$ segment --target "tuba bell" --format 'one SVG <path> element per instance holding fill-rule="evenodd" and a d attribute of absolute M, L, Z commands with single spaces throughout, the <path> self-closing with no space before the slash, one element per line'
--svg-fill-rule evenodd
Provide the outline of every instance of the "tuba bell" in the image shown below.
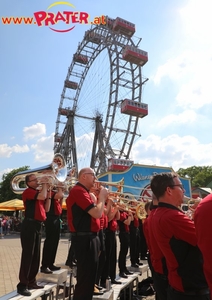
<path fill-rule="evenodd" d="M 59 153 L 56 153 L 54 156 L 51 164 L 39 168 L 28 170 L 24 170 L 26 171 L 19 172 L 13 176 L 10 183 L 12 191 L 17 194 L 21 194 L 26 188 L 27 187 L 21 188 L 19 183 L 24 182 L 25 184 L 25 179 L 26 175 L 34 174 L 35 175 L 39 178 L 40 178 L 44 176 L 51 179 L 50 180 L 50 181 L 55 180 L 54 179 L 60 182 L 64 182 L 66 180 L 67 174 L 67 169 L 64 157 Z"/>

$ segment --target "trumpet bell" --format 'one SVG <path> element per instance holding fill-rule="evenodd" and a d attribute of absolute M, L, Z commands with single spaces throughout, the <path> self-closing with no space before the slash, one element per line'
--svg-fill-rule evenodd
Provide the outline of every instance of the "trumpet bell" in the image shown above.
<path fill-rule="evenodd" d="M 146 203 L 142 202 L 138 204 L 136 208 L 136 214 L 138 218 L 142 220 L 146 219 L 147 214 L 145 208 L 145 204 Z"/>
<path fill-rule="evenodd" d="M 57 153 L 56 155 L 55 153 L 53 160 L 51 164 L 38 168 L 33 169 L 20 172 L 19 172 L 13 176 L 10 183 L 12 191 L 17 194 L 21 194 L 26 188 L 27 187 L 20 187 L 21 182 L 25 182 L 25 177 L 28 175 L 33 174 L 39 177 L 43 177 L 44 176 L 48 177 L 52 177 L 56 179 L 60 182 L 64 182 L 66 179 L 67 175 L 67 171 L 66 164 L 64 158 L 61 154 Z"/>

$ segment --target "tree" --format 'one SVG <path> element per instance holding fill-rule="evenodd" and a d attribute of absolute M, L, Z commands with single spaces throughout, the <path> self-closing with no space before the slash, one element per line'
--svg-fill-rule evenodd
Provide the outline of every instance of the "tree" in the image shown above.
<path fill-rule="evenodd" d="M 29 169 L 29 166 L 25 166 L 17 169 L 14 169 L 10 172 L 6 174 L 3 175 L 2 179 L 3 179 L 0 185 L 0 203 L 2 202 L 16 198 L 21 199 L 21 195 L 20 194 L 16 194 L 12 191 L 10 183 L 13 176 L 19 172 L 25 171 L 25 170 Z"/>
<path fill-rule="evenodd" d="M 184 177 L 189 177 L 191 181 L 191 186 L 194 187 L 206 187 L 212 180 L 212 166 L 193 166 L 185 169 L 181 168 L 180 168 L 177 173 L 181 176 Z"/>

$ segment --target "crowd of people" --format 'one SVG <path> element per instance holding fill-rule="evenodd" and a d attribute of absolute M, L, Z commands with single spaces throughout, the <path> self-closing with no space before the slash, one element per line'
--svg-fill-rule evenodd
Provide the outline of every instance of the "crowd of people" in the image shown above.
<path fill-rule="evenodd" d="M 151 180 L 152 200 L 145 204 L 147 216 L 144 220 L 140 220 L 134 210 L 125 210 L 110 197 L 109 190 L 102 186 L 96 187 L 97 178 L 92 168 L 82 168 L 78 175 L 78 181 L 70 190 L 66 200 L 68 228 L 71 234 L 71 244 L 65 263 L 70 267 L 77 266 L 76 284 L 74 291 L 73 300 L 90 300 L 95 295 L 102 295 L 107 285 L 107 281 L 111 279 L 111 284 L 121 284 L 121 278 L 126 278 L 133 273 L 127 268 L 126 263 L 128 251 L 130 255 L 131 266 L 136 269 L 142 264 L 141 259 L 147 259 L 151 271 L 155 293 L 155 300 L 208 300 L 212 298 L 210 294 L 212 273 L 211 269 L 212 263 L 210 247 L 210 218 L 211 194 L 202 200 L 196 209 L 193 220 L 181 209 L 184 199 L 184 189 L 179 176 L 175 173 L 162 173 L 154 175 Z M 49 274 L 61 268 L 54 265 L 60 236 L 61 225 L 60 218 L 62 210 L 63 189 L 59 188 L 53 192 L 44 179 L 42 188 L 38 189 L 38 182 L 34 173 L 26 176 L 27 189 L 23 193 L 23 199 L 25 210 L 25 216 L 21 228 L 21 235 L 22 253 L 19 276 L 20 281 L 17 286 L 18 293 L 27 296 L 31 295 L 30 288 L 38 289 L 43 287 L 37 284 L 36 279 L 40 264 L 41 225 L 43 221 L 47 230 L 42 254 L 40 271 Z M 117 232 L 119 237 L 120 247 L 119 253 L 117 253 Z M 120 279 L 116 278 L 117 268 Z"/>
<path fill-rule="evenodd" d="M 4 214 L 0 216 L 0 238 L 4 238 L 6 236 L 12 234 L 10 233 L 15 231 L 18 232 L 20 231 L 21 222 L 21 219 L 13 216 L 4 215 Z"/>

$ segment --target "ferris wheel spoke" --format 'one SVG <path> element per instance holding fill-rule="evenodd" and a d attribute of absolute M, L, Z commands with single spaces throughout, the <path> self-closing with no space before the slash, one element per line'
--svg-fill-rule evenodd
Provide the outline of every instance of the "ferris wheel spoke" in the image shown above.
<path fill-rule="evenodd" d="M 141 39 L 133 37 L 135 31 L 134 24 L 119 18 L 113 19 L 107 17 L 107 26 L 93 26 L 85 32 L 84 37 L 74 54 L 66 76 L 58 110 L 58 114 L 56 122 L 54 152 L 62 152 L 70 169 L 74 165 L 78 169 L 89 165 L 96 171 L 97 175 L 107 171 L 107 159 L 111 157 L 118 158 L 130 158 L 130 154 L 135 138 L 141 136 L 138 132 L 138 121 L 140 116 L 135 112 L 131 115 L 129 110 L 122 111 L 122 103 L 128 99 L 137 103 L 141 103 L 142 97 L 142 67 L 148 59 L 146 55 L 138 49 Z M 133 56 L 133 50 L 136 55 Z"/>

